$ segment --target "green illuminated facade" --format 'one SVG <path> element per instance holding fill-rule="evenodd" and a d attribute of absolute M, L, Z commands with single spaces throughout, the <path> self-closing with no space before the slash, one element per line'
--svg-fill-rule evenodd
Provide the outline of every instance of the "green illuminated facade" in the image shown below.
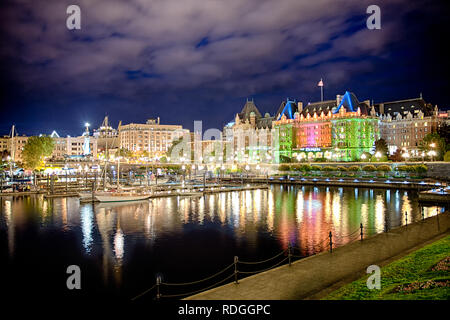
<path fill-rule="evenodd" d="M 272 145 L 275 163 L 306 161 L 332 160 L 337 161 L 359 161 L 361 156 L 365 152 L 371 153 L 375 142 L 379 137 L 379 120 L 376 116 L 372 116 L 368 114 L 369 102 L 360 103 L 354 94 L 347 92 L 342 97 L 338 95 L 336 101 L 332 100 L 309 104 L 304 109 L 300 102 L 296 110 L 281 108 L 282 112 L 277 115 L 278 120 L 273 122 L 273 134 Z M 291 113 L 295 116 L 290 117 Z"/>

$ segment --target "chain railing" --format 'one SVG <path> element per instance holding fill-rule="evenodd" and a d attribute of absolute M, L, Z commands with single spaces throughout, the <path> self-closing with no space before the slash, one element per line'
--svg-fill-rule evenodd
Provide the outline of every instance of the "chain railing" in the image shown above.
<path fill-rule="evenodd" d="M 162 298 L 175 298 L 188 296 L 208 290 L 226 282 L 234 277 L 234 283 L 239 285 L 239 274 L 246 275 L 256 274 L 270 270 L 282 265 L 288 260 L 288 266 L 291 266 L 293 257 L 297 259 L 296 261 L 311 255 L 305 256 L 301 255 L 302 249 L 289 243 L 288 248 L 283 250 L 275 255 L 266 259 L 258 261 L 242 261 L 235 255 L 234 262 L 223 269 L 207 277 L 194 281 L 179 283 L 162 282 L 161 276 L 157 276 L 156 282 L 153 286 L 134 297 L 130 300 L 136 300 L 156 289 L 156 293 L 155 298 L 158 300 Z M 162 294 L 160 290 L 164 287 L 183 287 L 197 285 L 227 273 L 234 266 L 233 272 L 223 279 L 216 282 L 201 289 L 185 292 L 173 294 Z M 338 243 L 345 241 L 345 244 L 355 242 L 358 237 L 361 242 L 364 240 L 364 235 L 373 232 L 377 232 L 380 228 L 370 227 L 364 227 L 361 222 L 359 227 L 350 233 L 334 235 L 339 241 Z M 320 247 L 324 245 L 328 246 L 330 254 L 336 246 L 336 241 L 333 243 L 333 235 L 331 230 L 327 237 L 315 243 L 314 247 Z M 245 268 L 263 265 L 280 257 L 285 257 L 272 265 L 261 269 L 253 270 L 245 270 Z M 406 227 L 408 223 L 408 215 L 405 211 L 404 217 L 399 217 L 393 220 L 401 222 L 405 221 Z M 424 221 L 424 216 L 422 212 L 422 220 L 418 221 Z M 392 219 L 388 221 L 392 224 Z M 386 227 L 385 232 L 389 231 Z M 301 254 L 296 254 L 297 251 Z M 311 254 L 315 255 L 316 253 Z"/>

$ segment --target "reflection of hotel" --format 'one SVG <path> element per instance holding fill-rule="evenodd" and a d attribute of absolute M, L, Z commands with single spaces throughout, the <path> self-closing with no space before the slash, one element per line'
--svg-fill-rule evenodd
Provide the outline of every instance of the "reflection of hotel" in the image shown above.
<path fill-rule="evenodd" d="M 278 142 L 273 144 L 274 160 L 278 163 L 288 161 L 292 158 L 298 161 L 303 160 L 319 160 L 332 159 L 345 161 L 358 160 L 363 152 L 370 152 L 379 135 L 378 130 L 378 118 L 374 115 L 369 113 L 369 101 L 359 102 L 354 93 L 346 92 L 341 98 L 339 94 L 335 100 L 311 103 L 304 107 L 302 103 L 288 100 L 281 105 L 277 113 L 276 119 L 273 123 L 273 140 Z"/>
<path fill-rule="evenodd" d="M 172 141 L 177 139 L 190 132 L 186 129 L 183 129 L 181 125 L 161 125 L 159 118 L 155 119 L 150 119 L 144 124 L 137 124 L 133 123 L 119 126 L 119 147 L 135 152 L 148 152 L 150 157 L 159 157 L 165 155 L 172 143 Z"/>

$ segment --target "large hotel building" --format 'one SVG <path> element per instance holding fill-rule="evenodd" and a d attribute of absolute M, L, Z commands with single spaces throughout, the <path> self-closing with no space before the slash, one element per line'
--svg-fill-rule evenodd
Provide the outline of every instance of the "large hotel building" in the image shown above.
<path fill-rule="evenodd" d="M 173 141 L 189 133 L 188 129 L 183 129 L 181 125 L 168 125 L 160 124 L 159 116 L 157 119 L 150 119 L 144 124 L 131 123 L 126 125 L 122 125 L 118 127 L 119 135 L 119 147 L 135 152 L 148 152 L 150 157 L 161 157 L 165 155 Z"/>
<path fill-rule="evenodd" d="M 236 114 L 235 120 L 224 126 L 224 139 L 234 147 L 234 162 L 268 162 L 279 163 L 287 161 L 324 161 L 328 160 L 345 161 L 359 161 L 363 153 L 374 153 L 374 142 L 381 138 L 387 142 L 390 155 L 399 149 L 409 152 L 411 157 L 420 157 L 420 143 L 426 135 L 436 131 L 438 127 L 450 119 L 449 112 L 440 112 L 437 107 L 426 103 L 422 97 L 418 98 L 373 104 L 368 100 L 360 102 L 354 93 L 347 92 L 343 95 L 337 95 L 336 99 L 306 104 L 292 100 L 283 101 L 273 117 L 266 113 L 263 118 L 253 100 L 248 100 L 240 113 Z"/>

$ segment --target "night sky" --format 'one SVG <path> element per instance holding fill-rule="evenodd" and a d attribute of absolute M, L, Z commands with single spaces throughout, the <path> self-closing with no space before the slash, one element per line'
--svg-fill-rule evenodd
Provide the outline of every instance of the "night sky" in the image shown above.
<path fill-rule="evenodd" d="M 241 110 L 247 98 L 253 98 L 260 111 L 274 113 L 286 97 L 307 103 L 320 100 L 319 80 L 323 78 L 325 99 L 333 99 L 347 90 L 355 93 L 360 100 L 388 101 L 417 97 L 422 93 L 426 101 L 447 110 L 450 102 L 449 77 L 449 54 L 444 45 L 450 40 L 448 21 L 450 16 L 449 1 L 392 0 L 386 1 L 346 0 L 130 0 L 124 1 L 104 0 L 0 0 L 0 134 L 8 134 L 13 123 L 20 134 L 48 134 L 55 129 L 62 135 L 77 135 L 82 133 L 84 122 L 90 122 L 96 129 L 107 113 L 113 124 L 135 122 L 145 123 L 145 119 L 160 116 L 162 123 L 180 124 L 192 130 L 194 120 L 203 120 L 203 128 L 221 128 Z M 75 3 L 81 7 L 81 30 L 67 30 L 66 25 L 66 7 Z M 381 7 L 381 30 L 367 30 L 366 25 L 366 9 L 371 3 Z"/>

